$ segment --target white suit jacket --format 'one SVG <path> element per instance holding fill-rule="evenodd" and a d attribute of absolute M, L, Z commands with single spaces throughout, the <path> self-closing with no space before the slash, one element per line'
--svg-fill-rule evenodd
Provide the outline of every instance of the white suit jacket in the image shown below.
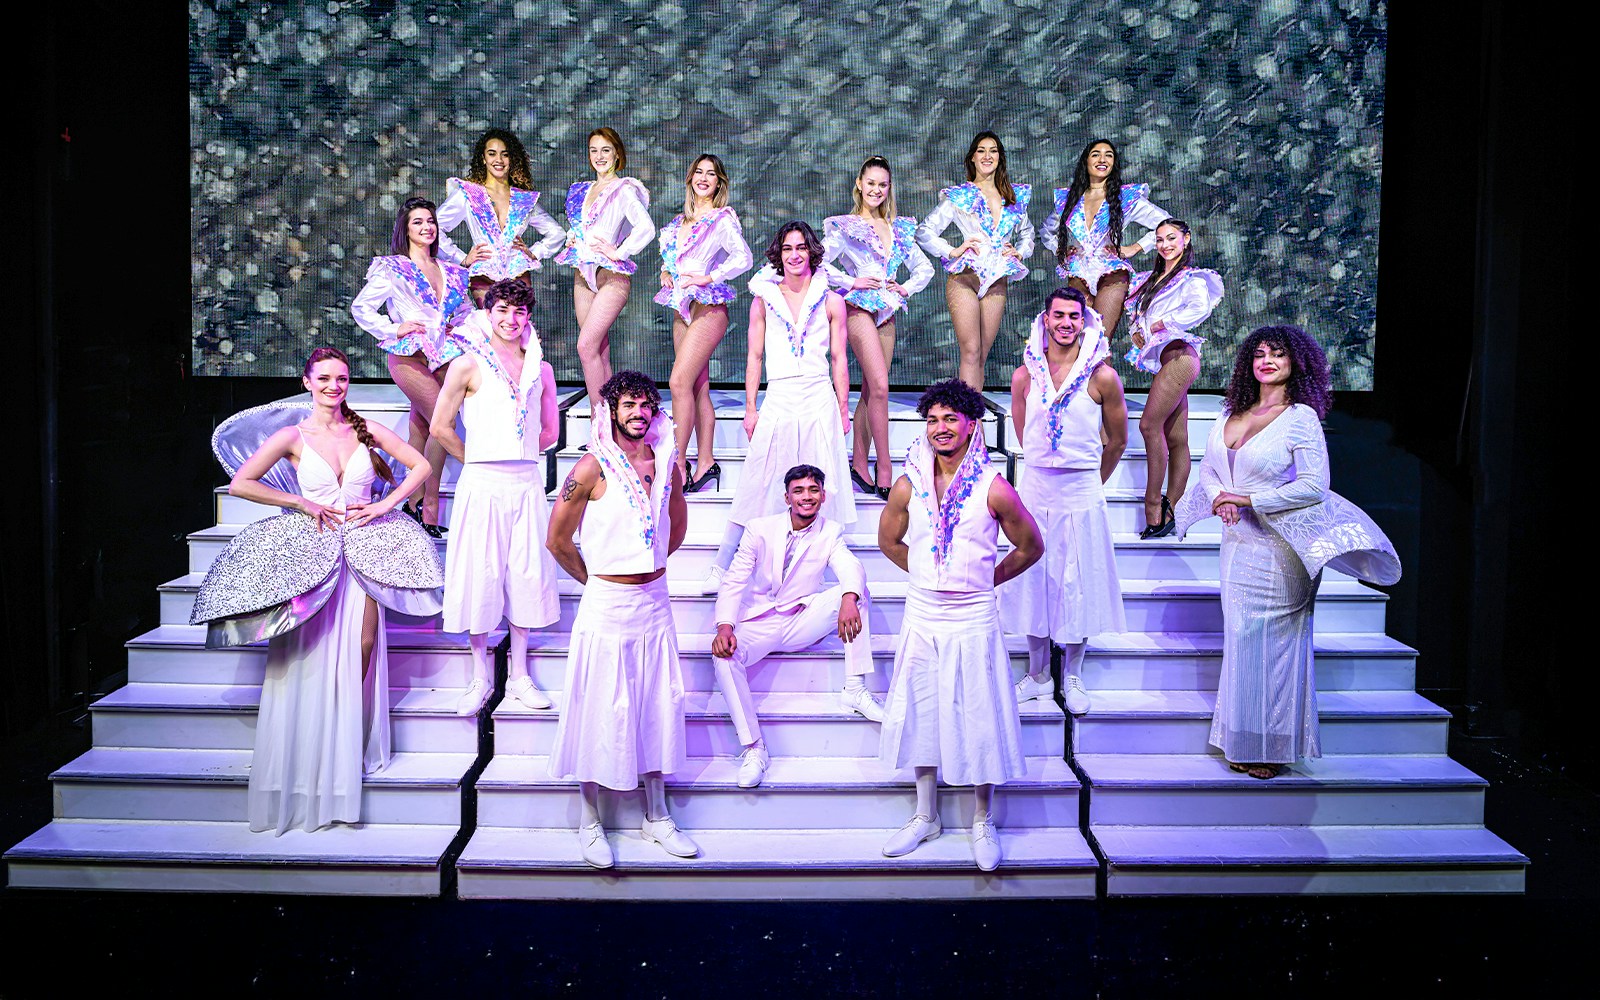
<path fill-rule="evenodd" d="M 792 563 L 787 579 L 782 579 L 782 565 L 791 518 L 788 511 L 755 518 L 748 523 L 734 559 L 724 576 L 716 605 L 715 623 L 736 625 L 776 609 L 786 610 L 809 603 L 823 588 L 823 571 L 831 567 L 843 589 L 864 599 L 867 595 L 864 568 L 842 537 L 842 526 L 819 515 L 808 533 L 809 543 Z"/>

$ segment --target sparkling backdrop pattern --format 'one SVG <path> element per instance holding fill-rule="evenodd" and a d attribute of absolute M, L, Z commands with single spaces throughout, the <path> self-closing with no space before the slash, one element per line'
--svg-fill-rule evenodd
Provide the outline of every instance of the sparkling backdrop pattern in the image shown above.
<path fill-rule="evenodd" d="M 384 376 L 382 353 L 348 313 L 371 257 L 386 252 L 396 207 L 412 193 L 442 201 L 446 177 L 464 175 L 474 139 L 487 126 L 509 126 L 526 144 L 543 206 L 561 221 L 568 184 L 587 178 L 586 133 L 607 123 L 628 143 L 629 170 L 649 187 L 658 226 L 682 208 L 684 171 L 698 152 L 718 152 L 732 175 L 732 197 L 758 261 L 773 231 L 790 217 L 811 221 L 849 211 L 853 172 L 870 153 L 892 160 L 901 214 L 927 215 L 944 186 L 964 180 L 961 159 L 974 132 L 990 128 L 1004 139 L 1012 181 L 1034 184 L 1036 227 L 1090 138 L 1112 138 L 1122 151 L 1124 182 L 1151 184 L 1153 202 L 1194 226 L 1197 264 L 1222 272 L 1229 294 L 1207 324 L 1201 387 L 1225 383 L 1234 343 L 1262 322 L 1299 322 L 1328 348 L 1338 390 L 1372 387 L 1386 33 L 1385 5 L 1364 0 L 1011 0 L 680 3 L 645 0 L 552 3 L 254 2 L 190 2 L 192 368 L 199 374 L 292 375 L 312 346 L 329 342 L 350 352 L 359 376 Z M 940 276 L 900 316 L 892 382 L 908 385 L 954 375 L 956 353 Z M 651 304 L 659 263 L 654 246 L 641 253 L 630 301 L 612 332 L 613 361 L 665 379 L 671 360 L 669 313 Z M 992 388 L 1006 385 L 1042 296 L 1058 282 L 1042 247 L 1014 286 L 986 375 Z M 536 322 L 559 379 L 579 380 L 569 269 L 549 262 L 535 276 Z M 748 295 L 742 293 L 711 369 L 714 380 L 742 381 Z M 1149 383 L 1118 359 L 1130 387 Z"/>

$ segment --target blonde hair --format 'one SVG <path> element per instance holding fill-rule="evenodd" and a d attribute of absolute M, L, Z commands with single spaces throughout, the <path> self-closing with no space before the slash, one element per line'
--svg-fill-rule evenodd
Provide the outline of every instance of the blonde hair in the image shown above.
<path fill-rule="evenodd" d="M 890 175 L 889 193 L 881 207 L 882 214 L 877 217 L 893 220 L 896 216 L 896 203 L 891 169 L 888 160 L 882 156 L 872 155 L 861 166 L 852 189 L 853 207 L 852 214 L 872 216 L 879 213 L 867 209 L 861 189 L 861 181 L 867 169 L 880 168 Z"/>
<path fill-rule="evenodd" d="M 707 161 L 712 163 L 719 183 L 711 199 L 713 209 L 724 207 L 729 204 L 729 178 L 721 159 L 714 154 L 704 153 L 695 158 L 685 175 L 685 198 L 683 214 L 686 221 L 694 221 L 697 217 L 695 211 L 696 196 L 692 186 L 692 181 L 695 171 L 702 162 Z"/>
<path fill-rule="evenodd" d="M 620 174 L 627 164 L 627 153 L 623 142 L 619 134 L 609 126 L 601 126 L 591 131 L 586 141 L 590 141 L 597 136 L 602 137 L 614 147 L 616 154 L 616 165 L 615 172 Z"/>

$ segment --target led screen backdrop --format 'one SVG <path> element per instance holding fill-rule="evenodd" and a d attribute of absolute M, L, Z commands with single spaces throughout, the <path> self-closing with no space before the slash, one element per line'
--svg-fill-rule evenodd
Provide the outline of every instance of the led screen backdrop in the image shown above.
<path fill-rule="evenodd" d="M 1331 353 L 1337 389 L 1372 387 L 1386 23 L 1383 3 L 1203 0 L 814 2 L 757 0 L 725 5 L 633 0 L 437 4 L 382 2 L 245 3 L 191 2 L 193 369 L 199 374 L 295 374 L 309 347 L 327 342 L 351 351 L 361 377 L 385 374 L 375 342 L 355 326 L 347 309 L 374 254 L 384 253 L 398 203 L 414 193 L 442 201 L 447 177 L 465 174 L 472 143 L 484 127 L 508 126 L 525 142 L 544 206 L 561 221 L 566 186 L 588 176 L 585 139 L 592 126 L 613 125 L 629 145 L 629 171 L 651 189 L 658 226 L 681 208 L 685 167 L 702 150 L 719 154 L 731 170 L 733 201 L 757 256 L 782 221 L 848 212 L 854 170 L 869 153 L 892 160 L 901 214 L 926 215 L 943 186 L 963 180 L 961 160 L 974 132 L 992 128 L 1005 141 L 1012 181 L 1035 186 L 1030 215 L 1038 227 L 1088 139 L 1110 137 L 1122 150 L 1125 182 L 1150 184 L 1154 203 L 1194 225 L 1197 263 L 1223 273 L 1229 295 L 1207 324 L 1202 387 L 1222 384 L 1238 338 L 1262 322 L 1297 322 L 1312 331 Z M 955 354 L 940 274 L 901 317 L 892 380 L 907 386 L 954 374 Z M 632 298 L 613 332 L 614 362 L 665 377 L 670 365 L 670 318 L 651 302 L 659 260 L 653 247 L 641 255 Z M 570 270 L 549 262 L 536 277 L 536 322 L 559 378 L 578 379 Z M 1013 283 L 1004 326 L 986 371 L 991 386 L 1007 385 L 1023 334 L 1056 276 L 1041 245 L 1028 279 Z M 712 377 L 742 381 L 748 297 L 740 297 Z"/>

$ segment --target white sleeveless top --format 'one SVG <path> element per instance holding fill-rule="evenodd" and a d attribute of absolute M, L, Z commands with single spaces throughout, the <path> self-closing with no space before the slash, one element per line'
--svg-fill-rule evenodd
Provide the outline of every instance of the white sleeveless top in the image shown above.
<path fill-rule="evenodd" d="M 993 577 L 997 554 L 998 522 L 988 508 L 989 489 L 1001 470 L 989 462 L 981 428 L 976 428 L 966 459 L 947 487 L 943 504 L 937 502 L 933 484 L 934 455 L 924 435 L 913 445 L 908 456 L 906 473 L 912 487 L 907 536 L 908 569 L 912 586 L 925 590 L 969 593 L 994 590 Z"/>
<path fill-rule="evenodd" d="M 798 322 L 793 321 L 779 281 L 781 277 L 769 263 L 749 283 L 750 293 L 764 302 L 766 311 L 764 359 L 768 381 L 799 376 L 829 375 L 830 325 L 826 307 L 826 297 L 829 290 L 828 276 L 823 272 L 814 273 L 800 306 Z"/>
<path fill-rule="evenodd" d="M 607 484 L 602 496 L 588 501 L 579 528 L 579 544 L 588 572 L 601 575 L 621 575 L 653 572 L 666 566 L 670 526 L 668 506 L 676 449 L 672 421 L 663 413 L 657 415 L 646 434 L 644 442 L 654 450 L 656 474 L 648 490 L 611 436 L 610 410 L 603 405 L 596 408 L 590 451 L 600 464 Z"/>
<path fill-rule="evenodd" d="M 461 412 L 465 427 L 464 444 L 466 462 L 540 461 L 542 457 L 539 447 L 541 406 L 543 386 L 540 376 L 542 349 L 536 332 L 530 328 L 519 383 L 513 388 L 508 371 L 494 351 L 485 313 L 479 310 L 456 331 L 467 355 L 478 367 L 480 374 L 479 388 L 463 400 Z"/>
<path fill-rule="evenodd" d="M 1102 408 L 1088 395 L 1087 382 L 1109 351 L 1098 314 L 1091 309 L 1087 313 L 1079 354 L 1059 389 L 1054 384 L 1045 355 L 1047 333 L 1042 312 L 1036 319 L 1024 351 L 1024 365 L 1031 378 L 1025 402 L 1023 449 L 1027 466 L 1076 470 L 1099 470 L 1103 448 L 1101 437 Z"/>

